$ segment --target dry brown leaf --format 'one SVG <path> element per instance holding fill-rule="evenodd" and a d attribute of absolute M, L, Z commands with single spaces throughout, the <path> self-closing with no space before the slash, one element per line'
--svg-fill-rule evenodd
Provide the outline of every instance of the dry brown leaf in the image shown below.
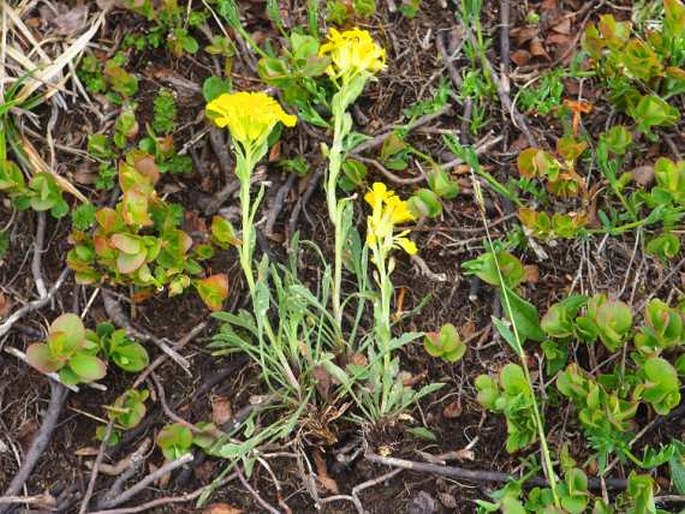
<path fill-rule="evenodd" d="M 317 364 L 312 371 L 312 375 L 315 381 L 315 385 L 317 390 L 323 399 L 327 402 L 329 401 L 329 392 L 331 384 L 331 377 L 329 373 L 325 370 L 323 366 Z"/>
<path fill-rule="evenodd" d="M 534 37 L 531 41 L 529 47 L 531 55 L 535 57 L 543 57 L 549 59 L 547 52 L 544 47 L 542 40 L 538 37 Z"/>
<path fill-rule="evenodd" d="M 74 451 L 74 455 L 76 456 L 85 457 L 96 456 L 99 452 L 99 448 L 95 447 L 84 447 L 78 449 Z"/>
<path fill-rule="evenodd" d="M 540 277 L 538 265 L 524 265 L 524 282 L 532 284 L 536 284 L 539 280 Z"/>
<path fill-rule="evenodd" d="M 644 165 L 636 168 L 631 171 L 631 175 L 633 180 L 639 184 L 643 186 L 647 186 L 651 184 L 654 179 L 654 167 L 651 165 Z"/>
<path fill-rule="evenodd" d="M 510 59 L 518 66 L 523 66 L 529 63 L 530 59 L 531 59 L 531 55 L 529 51 L 523 49 L 519 49 L 511 53 Z"/>
<path fill-rule="evenodd" d="M 280 160 L 281 158 L 281 143 L 279 140 L 277 143 L 272 146 L 270 152 L 269 151 L 268 161 L 271 162 L 276 162 Z"/>
<path fill-rule="evenodd" d="M 457 509 L 457 503 L 456 499 L 452 494 L 441 492 L 437 492 L 437 496 L 440 501 L 446 508 L 451 509 Z"/>
<path fill-rule="evenodd" d="M 314 449 L 313 456 L 315 465 L 317 472 L 317 477 L 324 489 L 333 494 L 338 494 L 339 490 L 337 483 L 334 479 L 329 476 L 326 464 L 322 454 L 319 449 Z"/>
<path fill-rule="evenodd" d="M 454 452 L 454 458 L 460 461 L 472 461 L 475 459 L 475 455 L 473 451 L 470 449 L 464 448 Z"/>
<path fill-rule="evenodd" d="M 535 26 L 526 26 L 524 27 L 518 27 L 510 31 L 510 36 L 517 46 L 519 46 L 531 40 L 537 36 L 540 32 L 539 27 Z"/>
<path fill-rule="evenodd" d="M 214 503 L 209 505 L 208 505 L 202 510 L 202 514 L 242 514 L 243 510 L 226 503 Z"/>
<path fill-rule="evenodd" d="M 233 415 L 231 403 L 227 397 L 216 395 L 210 398 L 212 410 L 212 421 L 219 427 L 231 419 Z"/>
<path fill-rule="evenodd" d="M 5 314 L 9 312 L 10 302 L 8 301 L 6 296 L 1 292 L 0 293 L 0 317 L 4 316 Z"/>
<path fill-rule="evenodd" d="M 545 43 L 548 45 L 555 45 L 564 48 L 568 48 L 573 41 L 573 39 L 571 36 L 557 33 L 553 33 L 546 36 Z"/>
<path fill-rule="evenodd" d="M 443 416 L 448 419 L 453 419 L 459 417 L 462 413 L 462 405 L 460 400 L 455 400 L 450 403 L 443 408 Z"/>
<path fill-rule="evenodd" d="M 552 30 L 560 34 L 569 35 L 571 34 L 571 21 L 569 17 L 565 17 L 561 22 L 551 27 Z"/>
<path fill-rule="evenodd" d="M 459 329 L 459 333 L 463 336 L 464 339 L 468 339 L 472 337 L 476 332 L 476 323 L 472 321 L 468 321 L 462 325 Z"/>

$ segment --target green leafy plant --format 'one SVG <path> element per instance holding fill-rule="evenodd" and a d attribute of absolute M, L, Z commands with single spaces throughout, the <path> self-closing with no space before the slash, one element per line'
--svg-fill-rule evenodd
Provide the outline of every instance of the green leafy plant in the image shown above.
<path fill-rule="evenodd" d="M 228 277 L 220 274 L 202 278 L 203 270 L 200 262 L 214 254 L 206 245 L 194 245 L 190 236 L 178 227 L 182 219 L 182 211 L 179 206 L 165 202 L 156 196 L 154 186 L 159 178 L 159 170 L 153 157 L 143 152 L 129 152 L 127 161 L 119 162 L 119 181 L 123 194 L 122 200 L 113 208 L 106 207 L 98 210 L 95 215 L 96 225 L 92 235 L 76 228 L 70 237 L 75 246 L 67 255 L 67 263 L 76 273 L 76 280 L 80 283 L 88 284 L 100 282 L 135 286 L 139 298 L 166 287 L 170 296 L 178 295 L 192 285 L 211 308 L 218 309 L 228 293 Z"/>
<path fill-rule="evenodd" d="M 321 115 L 321 111 L 326 111 L 330 109 L 330 99 L 328 94 L 319 79 L 323 76 L 330 65 L 330 59 L 319 55 L 320 45 L 318 39 L 312 36 L 293 31 L 288 37 L 287 41 L 288 45 L 283 48 L 280 55 L 266 55 L 259 60 L 258 72 L 264 83 L 277 87 L 282 91 L 285 102 L 296 107 L 301 118 L 308 122 L 321 127 L 328 127 L 328 123 Z"/>
<path fill-rule="evenodd" d="M 461 359 L 466 351 L 466 345 L 462 340 L 456 328 L 452 324 L 448 323 L 441 327 L 439 332 L 427 333 L 424 337 L 423 347 L 430 356 L 441 358 L 446 361 L 452 363 Z"/>
<path fill-rule="evenodd" d="M 610 14 L 602 15 L 598 23 L 589 25 L 583 34 L 582 43 L 583 49 L 588 52 L 598 73 L 609 90 L 611 99 L 618 107 L 626 110 L 638 124 L 638 130 L 653 138 L 652 127 L 673 125 L 680 119 L 680 113 L 666 102 L 668 98 L 685 90 L 685 49 L 682 24 L 685 8 L 680 0 L 664 1 L 664 22 L 660 30 L 648 31 L 644 40 L 634 33 L 630 21 L 619 22 Z M 644 94 L 643 89 L 653 90 L 656 94 Z"/>
<path fill-rule="evenodd" d="M 184 53 L 195 54 L 199 49 L 199 43 L 189 30 L 205 23 L 208 13 L 203 9 L 188 10 L 188 14 L 186 17 L 186 8 L 179 5 L 177 0 L 165 0 L 161 2 L 153 2 L 149 0 L 127 0 L 123 3 L 127 8 L 145 17 L 148 21 L 153 23 L 144 36 L 132 34 L 125 39 L 125 44 L 142 51 L 145 47 L 158 48 L 165 45 L 174 56 L 181 57 Z"/>
<path fill-rule="evenodd" d="M 476 258 L 462 263 L 462 267 L 468 275 L 474 275 L 489 285 L 500 286 L 500 276 L 504 278 L 504 283 L 511 288 L 515 287 L 521 283 L 525 275 L 525 270 L 521 261 L 515 256 L 509 252 L 503 249 L 499 249 L 494 252 L 487 252 L 482 254 Z"/>
<path fill-rule="evenodd" d="M 109 418 L 114 423 L 107 442 L 110 447 L 117 444 L 120 439 L 121 431 L 129 430 L 138 426 L 148 412 L 145 403 L 149 396 L 149 391 L 145 389 L 141 390 L 133 389 L 128 389 L 124 393 L 117 397 L 113 404 L 105 406 Z M 96 437 L 100 440 L 104 440 L 108 429 L 105 425 L 97 426 L 96 433 Z"/>
<path fill-rule="evenodd" d="M 185 454 L 190 452 L 193 444 L 193 433 L 190 428 L 179 423 L 175 423 L 166 426 L 161 430 L 156 439 L 156 443 L 160 448 L 164 456 L 169 462 L 177 459 Z"/>
<path fill-rule="evenodd" d="M 100 349 L 97 341 L 92 339 L 92 334 L 87 332 L 81 320 L 77 315 L 68 313 L 58 317 L 50 326 L 46 343 L 33 343 L 28 347 L 26 352 L 29 363 L 43 373 L 58 373 L 61 381 L 66 384 L 75 384 L 95 381 L 104 377 L 107 369 L 107 364 L 96 356 Z"/>
<path fill-rule="evenodd" d="M 154 116 L 152 126 L 155 132 L 159 134 L 168 134 L 174 131 L 176 124 L 177 111 L 175 99 L 173 93 L 166 89 L 162 89 L 157 94 L 153 103 L 153 110 Z"/>
<path fill-rule="evenodd" d="M 129 372 L 139 372 L 146 368 L 149 363 L 149 357 L 145 348 L 139 343 L 134 341 L 128 337 L 124 329 L 117 329 L 110 323 L 99 323 L 95 330 L 99 344 L 105 356 L 123 370 Z"/>
<path fill-rule="evenodd" d="M 476 378 L 475 385 L 478 392 L 478 401 L 482 407 L 493 412 L 501 413 L 506 417 L 507 429 L 506 450 L 511 453 L 525 448 L 536 440 L 536 428 L 532 413 L 533 405 L 533 392 L 520 365 L 510 363 L 503 367 L 496 380 L 487 375 L 481 375 Z"/>

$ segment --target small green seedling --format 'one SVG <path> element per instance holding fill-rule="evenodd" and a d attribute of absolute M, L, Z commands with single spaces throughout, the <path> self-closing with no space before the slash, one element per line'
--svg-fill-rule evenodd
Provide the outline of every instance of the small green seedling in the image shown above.
<path fill-rule="evenodd" d="M 139 372 L 146 368 L 149 363 L 149 357 L 147 351 L 141 344 L 130 339 L 126 334 L 125 329 L 117 329 L 110 323 L 99 323 L 96 328 L 96 334 L 104 354 L 120 368 L 128 372 Z"/>
<path fill-rule="evenodd" d="M 149 390 L 129 389 L 119 396 L 112 405 L 105 406 L 109 419 L 113 421 L 114 425 L 107 443 L 111 447 L 119 442 L 121 435 L 121 430 L 129 430 L 138 426 L 147 413 L 147 409 L 145 403 L 149 396 Z M 96 438 L 101 441 L 106 437 L 106 425 L 101 425 L 96 428 Z"/>
<path fill-rule="evenodd" d="M 462 340 L 456 328 L 450 322 L 442 326 L 439 332 L 432 332 L 425 335 L 423 344 L 426 351 L 431 356 L 441 358 L 446 361 L 451 363 L 456 362 L 462 358 L 466 351 L 466 345 Z"/>
<path fill-rule="evenodd" d="M 477 400 L 485 409 L 504 414 L 507 422 L 507 433 L 506 448 L 508 452 L 513 453 L 526 447 L 536 440 L 536 429 L 533 417 L 533 392 L 530 385 L 526 379 L 523 369 L 517 364 L 510 363 L 504 366 L 499 374 L 498 381 L 487 375 L 479 375 L 474 383 L 478 391 Z"/>
<path fill-rule="evenodd" d="M 0 163 L 0 191 L 8 195 L 13 205 L 20 210 L 32 209 L 39 212 L 48 211 L 54 218 L 61 218 L 69 212 L 69 206 L 63 197 L 62 192 L 53 176 L 46 172 L 36 173 L 27 184 L 19 167 L 11 161 L 5 160 Z"/>
<path fill-rule="evenodd" d="M 175 423 L 164 427 L 158 435 L 156 441 L 164 456 L 169 461 L 173 461 L 190 452 L 193 444 L 193 434 L 189 427 L 179 423 Z"/>
<path fill-rule="evenodd" d="M 89 337 L 81 320 L 77 315 L 69 313 L 59 317 L 51 324 L 46 343 L 33 343 L 28 347 L 26 352 L 29 363 L 43 373 L 58 373 L 62 382 L 71 385 L 96 381 L 104 377 L 107 370 L 107 364 L 96 356 L 99 350 L 98 342 Z"/>
<path fill-rule="evenodd" d="M 644 323 L 640 330 L 635 336 L 634 341 L 636 349 L 645 356 L 659 356 L 662 352 L 685 344 L 685 314 L 658 299 L 652 299 L 646 304 L 644 315 Z"/>

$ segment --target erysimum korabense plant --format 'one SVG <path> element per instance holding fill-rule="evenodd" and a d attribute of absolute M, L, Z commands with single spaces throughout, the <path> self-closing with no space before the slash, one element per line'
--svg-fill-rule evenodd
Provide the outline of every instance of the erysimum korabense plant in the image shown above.
<path fill-rule="evenodd" d="M 239 248 L 240 263 L 244 273 L 252 301 L 256 320 L 259 327 L 259 348 L 264 351 L 263 330 L 270 341 L 270 347 L 276 354 L 284 375 L 291 387 L 299 392 L 299 385 L 281 345 L 281 340 L 265 315 L 269 305 L 268 296 L 259 293 L 253 269 L 253 260 L 256 237 L 254 222 L 265 188 L 261 186 L 254 201 L 250 197 L 251 176 L 256 165 L 267 153 L 269 135 L 279 122 L 288 127 L 293 127 L 297 121 L 296 117 L 285 112 L 277 101 L 267 94 L 260 92 L 236 92 L 238 93 L 223 94 L 208 103 L 206 110 L 207 115 L 217 126 L 228 129 L 232 137 L 232 145 L 236 160 L 235 172 L 240 182 L 240 195 L 242 226 L 242 242 Z M 265 362 L 261 357 L 260 362 Z"/>
<path fill-rule="evenodd" d="M 254 219 L 263 195 L 263 188 L 260 188 L 253 206 L 250 193 L 250 178 L 256 165 L 268 152 L 268 137 L 278 122 L 293 128 L 298 118 L 285 112 L 275 99 L 262 92 L 239 92 L 229 94 L 223 94 L 208 103 L 206 110 L 207 116 L 218 126 L 229 130 L 233 140 L 233 147 L 236 158 L 235 172 L 240 182 L 240 200 L 242 212 L 242 235 L 243 241 L 240 247 L 240 260 L 251 295 L 254 295 L 255 283 L 252 262 L 255 244 Z"/>
<path fill-rule="evenodd" d="M 362 92 L 366 84 L 370 80 L 385 67 L 385 50 L 378 45 L 367 31 L 356 28 L 342 32 L 331 27 L 327 37 L 327 42 L 320 46 L 319 55 L 332 59 L 327 72 L 337 89 L 332 101 L 332 111 L 334 130 L 332 146 L 328 151 L 329 164 L 326 185 L 327 205 L 330 219 L 335 228 L 335 250 L 334 277 L 332 289 L 332 304 L 334 316 L 339 326 L 342 320 L 341 291 L 343 246 L 350 228 L 352 209 L 349 200 L 337 201 L 336 188 L 343 160 L 343 151 L 345 139 L 352 129 L 352 119 L 347 110 Z"/>
<path fill-rule="evenodd" d="M 401 199 L 383 183 L 374 183 L 371 190 L 363 197 L 371 208 L 371 213 L 367 218 L 367 232 L 366 241 L 371 251 L 373 263 L 376 269 L 376 279 L 379 289 L 379 294 L 374 303 L 374 311 L 375 343 L 372 347 L 377 354 L 372 354 L 370 361 L 375 362 L 373 374 L 375 384 L 373 397 L 377 399 L 374 408 L 376 417 L 383 417 L 403 408 L 403 404 L 415 395 L 405 393 L 403 384 L 398 380 L 399 362 L 392 358 L 391 305 L 394 289 L 391 279 L 395 261 L 391 253 L 398 248 L 413 256 L 418 252 L 415 243 L 406 237 L 408 230 L 397 232 L 397 227 L 414 219 L 406 201 Z"/>

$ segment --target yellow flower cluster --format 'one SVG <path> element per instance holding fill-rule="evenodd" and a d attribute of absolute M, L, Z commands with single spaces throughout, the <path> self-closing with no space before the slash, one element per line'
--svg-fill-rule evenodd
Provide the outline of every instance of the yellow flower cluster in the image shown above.
<path fill-rule="evenodd" d="M 410 255 L 416 254 L 418 250 L 414 242 L 405 237 L 409 231 L 404 231 L 398 234 L 393 233 L 396 225 L 413 220 L 414 217 L 408 208 L 407 202 L 402 200 L 392 191 L 387 189 L 385 183 L 373 183 L 372 189 L 365 195 L 364 199 L 372 207 L 372 213 L 367 219 L 367 242 L 372 248 L 379 247 L 384 251 L 394 248 L 401 248 Z"/>
<path fill-rule="evenodd" d="M 282 122 L 286 126 L 291 127 L 295 125 L 298 117 L 286 113 L 277 101 L 267 94 L 260 92 L 236 92 L 238 93 L 223 94 L 208 103 L 206 109 L 207 116 L 220 128 L 228 127 L 233 138 L 245 147 L 265 140 L 278 122 Z"/>
<path fill-rule="evenodd" d="M 341 33 L 334 28 L 330 28 L 328 35 L 328 42 L 320 46 L 319 57 L 329 56 L 333 62 L 327 71 L 330 76 L 339 77 L 347 74 L 352 75 L 362 72 L 374 75 L 385 68 L 386 51 L 375 42 L 368 31 L 355 28 Z"/>

